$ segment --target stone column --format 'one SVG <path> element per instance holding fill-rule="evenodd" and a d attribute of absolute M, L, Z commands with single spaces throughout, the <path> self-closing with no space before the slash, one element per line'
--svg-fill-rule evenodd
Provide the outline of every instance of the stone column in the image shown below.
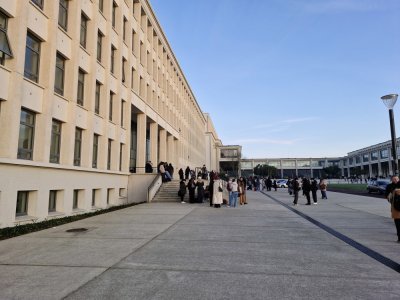
<path fill-rule="evenodd" d="M 174 137 L 171 135 L 167 135 L 167 159 L 168 163 L 173 163 L 171 164 L 175 165 L 175 156 L 174 141 Z"/>
<path fill-rule="evenodd" d="M 144 113 L 140 113 L 138 114 L 137 115 L 137 147 L 136 168 L 136 173 L 145 173 L 145 169 L 144 169 L 146 161 L 146 131 L 147 123 L 146 119 L 147 119 L 146 115 Z"/>
<path fill-rule="evenodd" d="M 160 161 L 165 162 L 167 161 L 167 131 L 164 129 L 160 129 L 159 133 L 160 139 L 160 150 L 159 157 Z"/>
<path fill-rule="evenodd" d="M 152 123 L 150 123 L 150 159 L 154 168 L 155 167 L 158 165 L 158 124 L 154 122 Z"/>

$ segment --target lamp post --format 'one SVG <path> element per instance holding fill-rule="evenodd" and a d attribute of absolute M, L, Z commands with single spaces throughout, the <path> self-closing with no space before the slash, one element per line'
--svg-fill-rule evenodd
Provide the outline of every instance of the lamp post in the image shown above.
<path fill-rule="evenodd" d="M 382 100 L 385 105 L 389 110 L 390 125 L 391 133 L 392 150 L 394 175 L 399 175 L 398 160 L 397 156 L 396 137 L 394 119 L 393 108 L 396 103 L 398 96 L 398 94 L 390 94 L 381 97 Z"/>

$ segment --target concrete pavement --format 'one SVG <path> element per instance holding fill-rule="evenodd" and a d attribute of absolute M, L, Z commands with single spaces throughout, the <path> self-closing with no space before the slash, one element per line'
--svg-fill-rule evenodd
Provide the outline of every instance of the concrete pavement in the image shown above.
<path fill-rule="evenodd" d="M 292 199 L 284 190 L 265 194 L 257 192 L 248 192 L 249 204 L 235 208 L 210 208 L 208 204 L 157 203 L 140 205 L 43 231 L 0 242 L 0 299 L 243 299 L 400 299 L 400 274 L 392 269 L 332 235 L 289 209 Z M 399 264 L 400 244 L 396 243 L 395 229 L 386 200 L 328 192 L 329 200 L 319 200 L 319 205 L 305 206 L 305 198 L 301 198 L 295 209 Z M 88 228 L 85 233 L 66 233 L 70 228 Z"/>

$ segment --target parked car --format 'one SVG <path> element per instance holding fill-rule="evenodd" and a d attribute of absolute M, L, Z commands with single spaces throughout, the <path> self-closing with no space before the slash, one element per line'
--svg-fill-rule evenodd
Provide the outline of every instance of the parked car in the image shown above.
<path fill-rule="evenodd" d="M 277 182 L 277 186 L 280 188 L 285 188 L 289 187 L 287 185 L 288 180 L 286 179 L 278 179 Z"/>
<path fill-rule="evenodd" d="M 385 191 L 387 186 L 390 182 L 389 181 L 381 180 L 375 180 L 369 182 L 367 188 L 368 193 L 378 193 L 382 195 Z"/>

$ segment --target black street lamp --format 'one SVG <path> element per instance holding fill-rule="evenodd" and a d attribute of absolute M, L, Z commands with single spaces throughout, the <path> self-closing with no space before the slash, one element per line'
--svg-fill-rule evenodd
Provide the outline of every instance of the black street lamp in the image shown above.
<path fill-rule="evenodd" d="M 386 107 L 389 109 L 390 126 L 391 134 L 392 149 L 393 163 L 393 167 L 394 175 L 399 175 L 398 161 L 397 152 L 395 126 L 394 121 L 394 117 L 393 108 L 396 103 L 398 96 L 398 94 L 391 94 L 381 97 L 381 98 Z"/>

